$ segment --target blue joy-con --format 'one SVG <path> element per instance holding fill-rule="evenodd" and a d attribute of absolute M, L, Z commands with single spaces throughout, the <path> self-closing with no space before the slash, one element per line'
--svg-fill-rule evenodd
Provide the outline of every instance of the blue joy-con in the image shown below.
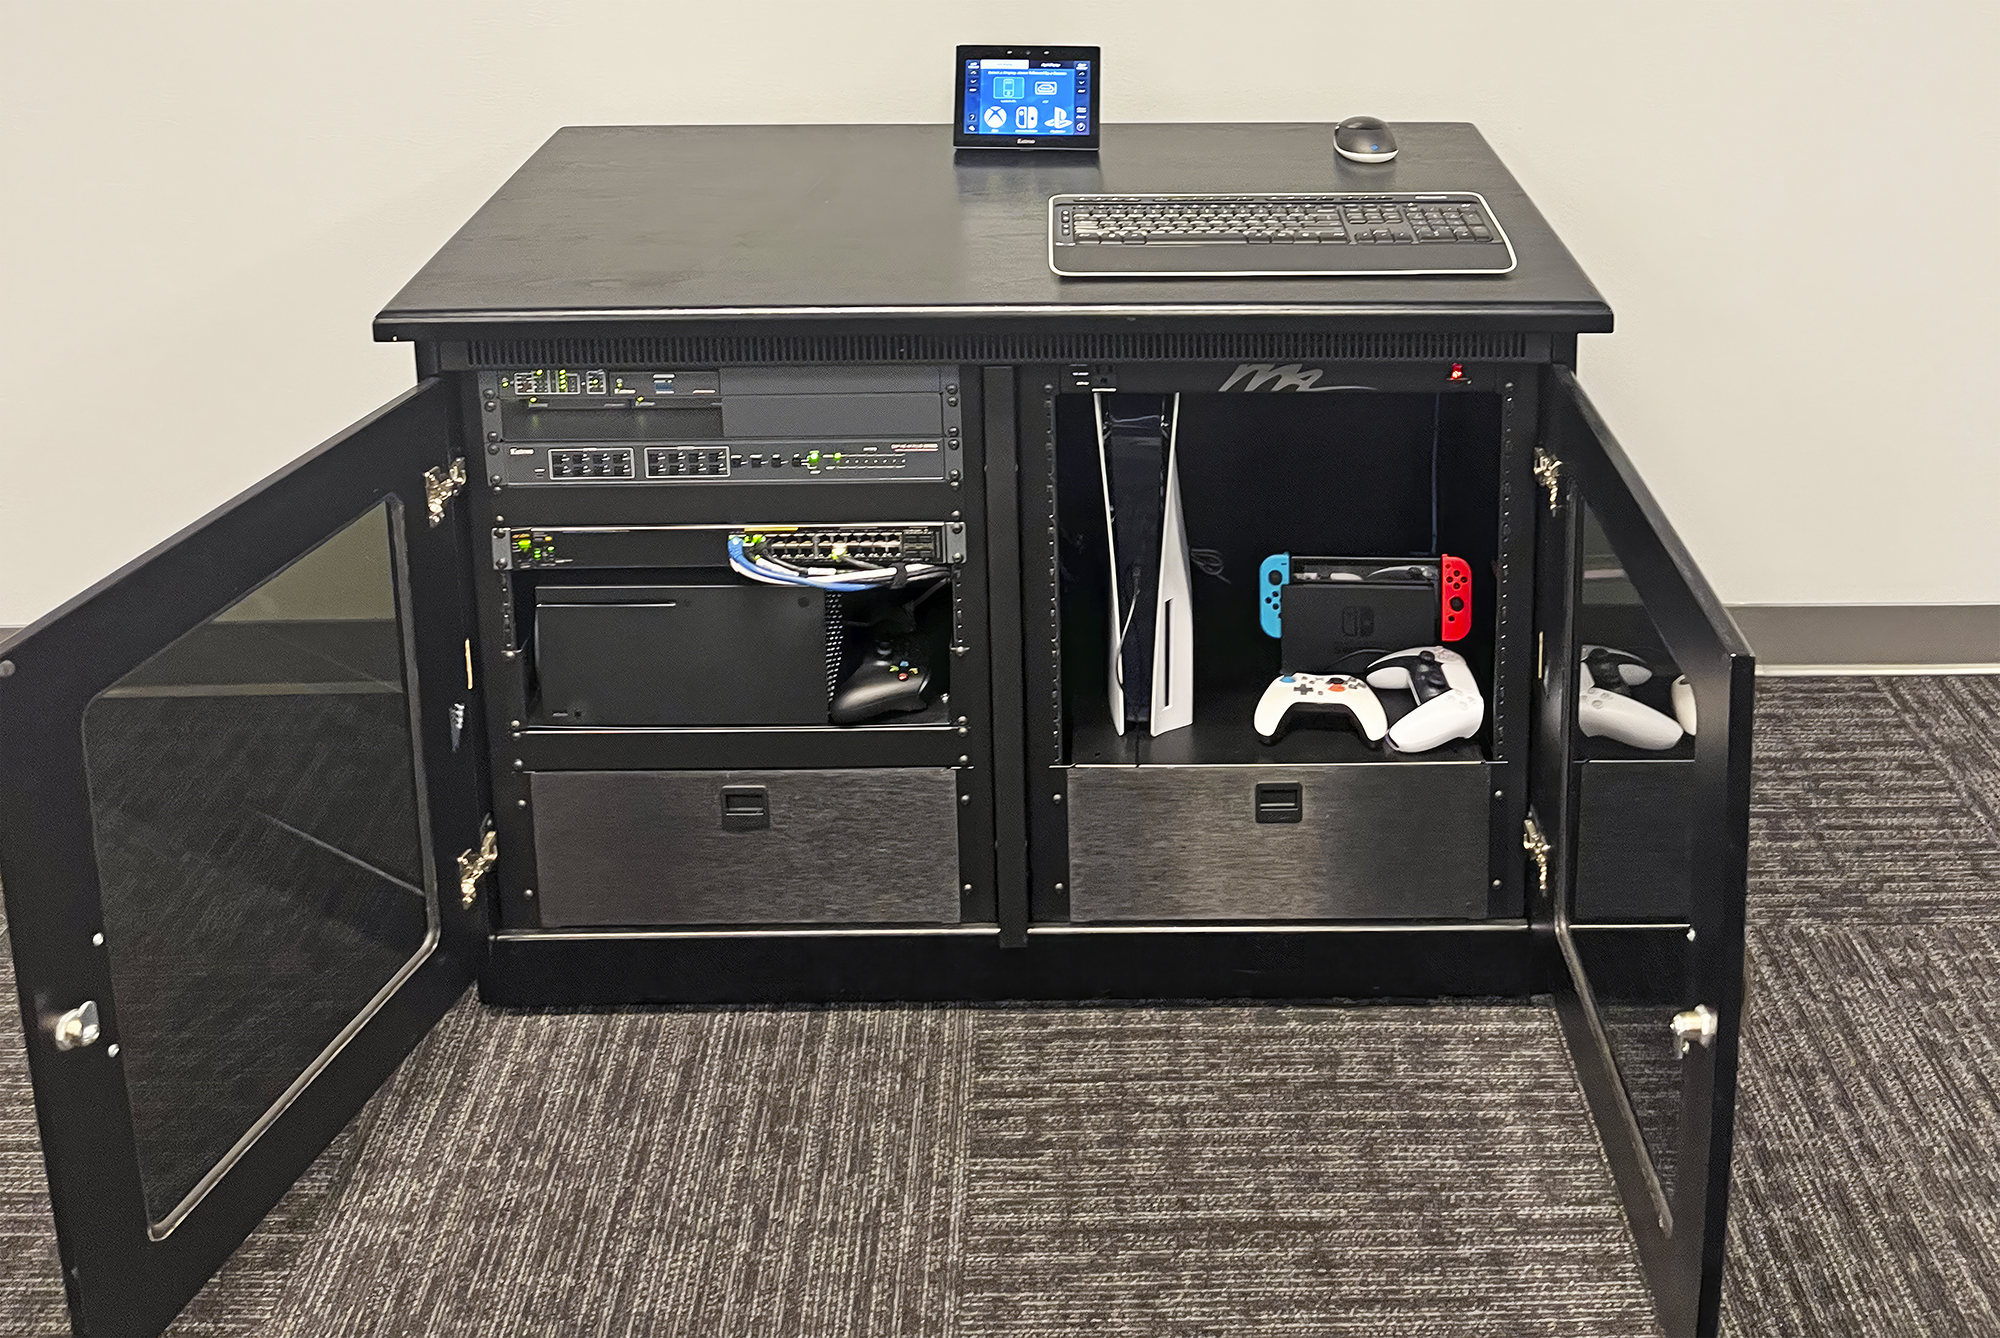
<path fill-rule="evenodd" d="M 1264 633 L 1273 638 L 1282 638 L 1281 607 L 1282 588 L 1289 582 L 1290 558 L 1289 552 L 1281 552 L 1270 556 L 1261 564 L 1259 577 L 1260 605 L 1260 624 Z"/>

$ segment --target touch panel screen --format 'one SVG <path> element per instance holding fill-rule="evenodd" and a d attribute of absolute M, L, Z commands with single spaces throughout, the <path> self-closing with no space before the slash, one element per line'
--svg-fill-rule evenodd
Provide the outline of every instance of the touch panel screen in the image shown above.
<path fill-rule="evenodd" d="M 1090 47 L 959 47 L 958 52 L 959 76 L 954 144 L 964 146 L 1091 149 L 1098 145 L 1099 51 Z"/>

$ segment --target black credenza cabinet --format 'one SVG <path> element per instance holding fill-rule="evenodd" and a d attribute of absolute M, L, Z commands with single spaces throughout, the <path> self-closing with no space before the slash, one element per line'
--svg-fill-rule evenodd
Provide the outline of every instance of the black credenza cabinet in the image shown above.
<path fill-rule="evenodd" d="M 473 979 L 487 1002 L 521 1005 L 903 1000 L 1553 998 L 1669 1333 L 1716 1329 L 1741 1008 L 1752 673 L 1750 652 L 1574 377 L 1578 334 L 1610 330 L 1610 310 L 1475 129 L 1408 125 L 1394 164 L 1337 161 L 1321 125 L 1111 127 L 1098 155 L 954 155 L 942 126 L 565 129 L 540 150 L 377 318 L 376 336 L 415 344 L 419 384 L 0 647 L 0 863 L 68 1295 L 79 1334 L 159 1331 Z M 1504 277 L 1060 281 L 1045 264 L 1047 198 L 1097 191 L 1480 191 L 1509 230 L 1519 265 Z M 1251 717 L 1281 658 L 1258 615 L 1266 559 L 1281 553 L 1465 560 L 1473 619 L 1459 649 L 1485 700 L 1475 736 L 1407 756 L 1323 727 L 1260 742 Z M 1114 717 L 1110 639 L 1136 608 L 1108 535 L 1106 428 L 1170 436 L 1177 491 L 1147 523 L 1187 544 L 1192 723 L 1157 734 Z M 881 644 L 918 661 L 926 691 L 908 709 L 836 725 L 826 701 Z M 850 592 L 747 580 L 744 545 L 844 570 L 901 563 L 938 576 Z M 1643 749 L 1598 729 L 1606 693 L 1686 728 Z"/>

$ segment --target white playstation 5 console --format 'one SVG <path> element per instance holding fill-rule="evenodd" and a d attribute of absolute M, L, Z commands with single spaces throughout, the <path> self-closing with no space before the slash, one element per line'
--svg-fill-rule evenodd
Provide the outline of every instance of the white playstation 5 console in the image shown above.
<path fill-rule="evenodd" d="M 1118 734 L 1142 722 L 1154 736 L 1192 725 L 1194 650 L 1190 563 L 1178 476 L 1177 443 L 1179 395 L 1174 395 L 1161 413 L 1133 422 L 1107 421 L 1104 391 L 1092 395 L 1105 500 L 1110 577 L 1110 604 L 1108 696 L 1111 718 Z"/>

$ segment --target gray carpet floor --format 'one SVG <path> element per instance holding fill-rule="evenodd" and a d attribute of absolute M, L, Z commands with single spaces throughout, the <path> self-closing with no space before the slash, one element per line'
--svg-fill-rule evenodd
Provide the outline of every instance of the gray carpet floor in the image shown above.
<path fill-rule="evenodd" d="M 467 999 L 444 1021 L 175 1324 L 174 1334 L 863 1335 L 1558 1334 L 1607 1338 L 1656 1332 L 1605 1167 L 1550 1012 L 1530 1005 L 1406 1007 L 887 1008 L 621 1011 L 559 1015 L 484 1009 Z M 1751 966 L 1725 1318 L 1733 1334 L 2000 1334 L 2000 678 L 1765 680 L 1761 698 L 1753 849 Z M 0 1028 L 0 1335 L 67 1332 L 18 1036 Z"/>
<path fill-rule="evenodd" d="M 1751 982 L 1743 1042 L 1724 1330 L 1743 1335 L 2000 1335 L 2000 676 L 1771 679 L 1760 682 L 1749 936 Z"/>

